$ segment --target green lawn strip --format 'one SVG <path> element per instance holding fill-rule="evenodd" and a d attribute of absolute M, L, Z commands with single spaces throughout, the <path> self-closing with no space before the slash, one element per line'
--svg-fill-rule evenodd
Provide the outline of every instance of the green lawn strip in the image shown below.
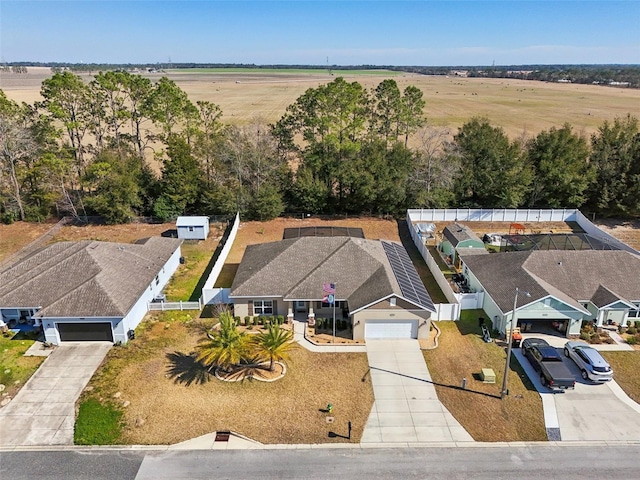
<path fill-rule="evenodd" d="M 35 372 L 46 357 L 25 357 L 24 353 L 34 344 L 34 340 L 26 339 L 20 334 L 15 335 L 11 334 L 11 336 L 0 335 L 0 383 L 6 387 L 2 392 L 3 398 L 9 396 L 13 397 L 17 392 Z"/>
<path fill-rule="evenodd" d="M 88 398 L 80 402 L 78 414 L 75 425 L 74 438 L 75 445 L 109 445 L 118 444 L 121 438 L 123 425 L 122 421 L 123 413 L 119 407 L 109 402 L 101 402 L 95 398 Z"/>
<path fill-rule="evenodd" d="M 633 351 L 605 351 L 601 352 L 602 356 L 607 360 L 613 369 L 614 373 L 614 378 L 627 395 L 636 402 L 640 403 L 640 351 L 637 350 Z"/>
<path fill-rule="evenodd" d="M 434 350 L 425 351 L 424 355 L 440 399 L 444 405 L 473 437 L 476 441 L 543 441 L 547 439 L 544 425 L 542 403 L 539 395 L 535 390 L 514 356 L 511 361 L 508 388 L 510 393 L 504 400 L 500 400 L 500 391 L 506 357 L 505 348 L 495 343 L 486 343 L 482 340 L 477 320 L 479 316 L 488 317 L 482 310 L 464 310 L 459 322 L 443 321 L 437 323 L 442 332 L 439 341 L 439 347 Z M 482 368 L 492 368 L 496 376 L 496 384 L 486 384 L 482 382 L 479 375 Z M 466 389 L 460 389 L 463 377 L 467 380 Z"/>

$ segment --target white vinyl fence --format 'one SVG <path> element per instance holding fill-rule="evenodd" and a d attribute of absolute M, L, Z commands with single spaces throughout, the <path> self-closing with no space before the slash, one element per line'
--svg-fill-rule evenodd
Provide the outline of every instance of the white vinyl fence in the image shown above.
<path fill-rule="evenodd" d="M 148 305 L 150 311 L 157 311 L 180 310 L 199 310 L 203 307 L 200 301 L 195 302 L 185 301 L 180 301 L 178 302 L 165 302 L 149 303 Z"/>
<path fill-rule="evenodd" d="M 213 268 L 204 284 L 202 291 L 201 300 L 203 305 L 219 303 L 229 303 L 228 293 L 227 291 L 225 301 L 219 301 L 219 299 L 223 298 L 220 290 L 224 290 L 225 289 L 214 288 L 215 283 L 225 263 L 237 234 L 240 222 L 239 214 L 237 214 L 230 232 L 221 251 L 219 256 L 216 261 Z"/>

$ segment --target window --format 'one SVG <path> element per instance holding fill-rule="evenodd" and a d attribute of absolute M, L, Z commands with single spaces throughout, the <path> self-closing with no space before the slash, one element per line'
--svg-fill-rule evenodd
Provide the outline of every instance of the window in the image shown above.
<path fill-rule="evenodd" d="M 633 318 L 640 318 L 640 304 L 634 304 L 636 308 L 634 309 L 630 309 L 628 315 L 628 317 Z"/>
<path fill-rule="evenodd" d="M 321 308 L 333 308 L 333 304 L 331 304 L 327 302 L 321 302 Z M 342 308 L 342 301 L 335 301 L 335 305 L 336 309 L 338 309 Z"/>
<path fill-rule="evenodd" d="M 397 298 L 393 297 L 391 298 L 390 299 L 390 306 L 395 307 L 396 305 L 396 299 Z"/>
<path fill-rule="evenodd" d="M 157 275 L 155 279 L 155 284 L 158 285 L 159 283 L 159 276 Z"/>
<path fill-rule="evenodd" d="M 273 300 L 254 300 L 253 304 L 254 316 L 261 315 L 273 315 Z"/>

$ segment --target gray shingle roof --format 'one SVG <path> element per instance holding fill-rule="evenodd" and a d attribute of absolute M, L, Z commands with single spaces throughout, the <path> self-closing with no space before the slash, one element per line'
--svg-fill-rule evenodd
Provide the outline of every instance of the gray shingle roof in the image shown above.
<path fill-rule="evenodd" d="M 628 301 L 640 301 L 640 282 L 638 275 L 640 271 L 640 257 L 625 251 L 571 251 L 550 250 L 544 251 L 513 252 L 464 257 L 464 262 L 478 279 L 488 293 L 505 313 L 512 310 L 515 286 L 532 294 L 531 298 L 520 296 L 518 300 L 518 307 L 549 295 L 552 295 L 578 308 L 583 309 L 579 302 L 591 301 L 600 306 L 608 304 L 607 300 L 613 298 Z"/>
<path fill-rule="evenodd" d="M 0 307 L 43 307 L 37 314 L 42 317 L 66 317 L 125 316 L 183 241 L 179 239 L 152 237 L 140 243 L 130 244 L 90 241 L 56 243 L 39 250 L 15 264 L 9 266 L 0 272 Z"/>
<path fill-rule="evenodd" d="M 280 241 L 248 246 L 236 274 L 230 293 L 231 297 L 250 297 L 277 296 L 287 300 L 321 300 L 323 296 L 322 284 L 331 282 L 336 284 L 336 300 L 348 300 L 350 310 L 353 311 L 392 294 L 402 297 L 402 292 L 380 241 L 346 237 L 302 237 Z"/>
<path fill-rule="evenodd" d="M 443 233 L 444 237 L 451 243 L 453 247 L 457 246 L 461 242 L 467 240 L 474 240 L 480 242 L 482 242 L 468 226 L 456 223 L 453 223 L 444 228 Z"/>

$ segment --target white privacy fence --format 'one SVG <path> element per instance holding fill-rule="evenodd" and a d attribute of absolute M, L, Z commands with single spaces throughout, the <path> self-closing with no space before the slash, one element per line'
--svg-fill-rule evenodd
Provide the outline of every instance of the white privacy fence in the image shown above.
<path fill-rule="evenodd" d="M 461 209 L 408 209 L 407 215 L 411 222 L 460 221 L 517 222 L 542 222 L 565 221 L 576 221 L 577 209 L 481 209 L 463 208 Z"/>
<path fill-rule="evenodd" d="M 224 295 L 220 291 L 225 289 L 214 288 L 215 283 L 225 263 L 237 234 L 240 222 L 239 214 L 236 214 L 232 227 L 216 261 L 208 277 L 203 286 L 201 298 L 202 305 L 218 303 L 228 303 L 228 291 L 224 301 L 219 301 Z"/>

